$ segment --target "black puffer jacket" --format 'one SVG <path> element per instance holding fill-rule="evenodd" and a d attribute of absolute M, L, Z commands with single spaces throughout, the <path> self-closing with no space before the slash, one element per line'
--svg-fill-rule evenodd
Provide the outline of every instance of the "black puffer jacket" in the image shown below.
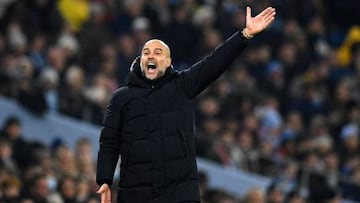
<path fill-rule="evenodd" d="M 100 138 L 100 149 L 98 154 L 97 175 L 97 181 L 99 185 L 106 183 L 111 184 L 116 163 L 120 154 L 122 159 L 119 189 L 118 202 L 127 203 L 164 202 L 168 203 L 190 201 L 199 201 L 198 180 L 196 161 L 196 153 L 194 141 L 193 97 L 195 97 L 226 70 L 246 45 L 246 41 L 239 32 L 235 34 L 208 56 L 185 71 L 176 72 L 170 66 L 163 77 L 155 81 L 148 80 L 141 75 L 138 57 L 132 66 L 128 85 L 117 90 L 114 94 L 107 108 Z"/>

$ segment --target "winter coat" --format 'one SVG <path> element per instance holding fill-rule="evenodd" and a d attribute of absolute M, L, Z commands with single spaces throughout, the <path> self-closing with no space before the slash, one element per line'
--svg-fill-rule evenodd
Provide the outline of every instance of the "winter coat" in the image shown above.
<path fill-rule="evenodd" d="M 148 80 L 141 73 L 138 57 L 132 65 L 128 85 L 120 88 L 113 94 L 105 114 L 100 139 L 100 149 L 98 153 L 97 174 L 97 183 L 100 185 L 104 183 L 111 185 L 115 168 L 119 155 L 121 155 L 120 178 L 118 193 L 118 202 L 128 203 L 162 202 L 167 203 L 193 201 L 200 201 L 198 185 L 198 178 L 194 137 L 193 99 L 221 75 L 229 67 L 246 45 L 247 40 L 238 32 L 237 32 L 205 58 L 184 71 L 178 72 L 169 67 L 164 76 L 154 81 Z"/>

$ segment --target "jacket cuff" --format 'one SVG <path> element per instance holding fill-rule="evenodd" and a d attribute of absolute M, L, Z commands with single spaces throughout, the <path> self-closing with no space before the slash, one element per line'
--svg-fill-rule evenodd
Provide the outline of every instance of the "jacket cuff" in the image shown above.
<path fill-rule="evenodd" d="M 252 39 L 254 36 L 255 35 L 251 35 L 246 32 L 245 28 L 243 28 L 241 32 L 241 35 L 247 39 L 248 40 Z"/>
<path fill-rule="evenodd" d="M 107 184 L 108 184 L 110 188 L 112 184 L 112 180 L 108 179 L 103 179 L 101 180 L 96 180 L 96 183 L 100 186 L 106 183 Z"/>

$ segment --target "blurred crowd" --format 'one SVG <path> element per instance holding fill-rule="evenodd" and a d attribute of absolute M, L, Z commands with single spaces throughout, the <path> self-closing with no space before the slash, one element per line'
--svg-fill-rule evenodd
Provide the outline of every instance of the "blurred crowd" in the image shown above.
<path fill-rule="evenodd" d="M 206 187 L 206 175 L 202 174 L 202 195 L 205 203 L 263 203 L 339 202 L 342 197 L 360 201 L 360 151 L 359 141 L 360 113 L 360 23 L 359 0 L 271 0 L 152 0 L 1 0 L 0 5 L 0 95 L 13 98 L 30 111 L 40 116 L 48 112 L 56 112 L 97 124 L 101 124 L 104 109 L 113 91 L 126 83 L 131 62 L 139 54 L 144 42 L 152 38 L 160 38 L 169 45 L 175 69 L 182 70 L 207 54 L 233 33 L 245 26 L 245 6 L 250 5 L 254 15 L 269 5 L 277 9 L 277 17 L 271 28 L 252 39 L 247 48 L 227 72 L 198 98 L 196 104 L 197 151 L 200 156 L 216 161 L 229 168 L 245 170 L 274 178 L 271 185 L 266 192 L 255 188 L 244 197 L 235 197 L 225 191 L 211 190 Z M 17 118 L 10 118 L 3 126 L 0 142 L 0 198 L 23 197 L 22 203 L 54 201 L 73 202 L 96 202 L 93 159 L 89 157 L 91 149 L 86 139 L 80 140 L 75 152 L 55 141 L 54 146 L 44 146 L 40 143 L 31 143 L 21 138 L 19 129 L 10 126 L 20 126 Z"/>
<path fill-rule="evenodd" d="M 76 147 L 73 151 L 60 140 L 55 140 L 49 147 L 37 141 L 24 139 L 21 120 L 17 117 L 11 116 L 5 121 L 0 132 L 0 203 L 98 203 L 100 202 L 96 193 L 98 187 L 95 180 L 95 164 L 92 155 L 92 147 L 89 140 L 85 137 L 76 141 Z"/>

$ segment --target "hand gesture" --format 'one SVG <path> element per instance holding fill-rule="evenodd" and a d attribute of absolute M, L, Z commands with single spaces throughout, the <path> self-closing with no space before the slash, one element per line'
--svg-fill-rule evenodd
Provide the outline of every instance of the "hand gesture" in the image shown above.
<path fill-rule="evenodd" d="M 101 203 L 111 203 L 111 190 L 109 186 L 107 185 L 109 184 L 102 184 L 100 188 L 98 189 L 97 194 L 99 194 L 101 199 Z"/>
<path fill-rule="evenodd" d="M 255 17 L 251 17 L 251 8 L 249 7 L 247 7 L 246 16 L 246 26 L 244 30 L 247 35 L 252 36 L 262 31 L 266 28 L 272 23 L 275 18 L 275 13 L 276 15 L 275 9 L 271 7 L 269 7 L 264 10 L 256 16 Z"/>

